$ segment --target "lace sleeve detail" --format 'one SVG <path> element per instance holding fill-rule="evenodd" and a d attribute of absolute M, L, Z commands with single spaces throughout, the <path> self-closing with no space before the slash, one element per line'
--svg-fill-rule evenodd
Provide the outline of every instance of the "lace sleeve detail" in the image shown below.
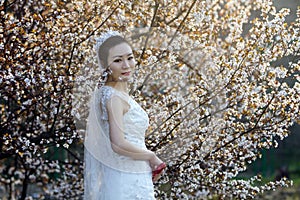
<path fill-rule="evenodd" d="M 96 99 L 98 100 L 97 104 L 100 105 L 100 119 L 103 120 L 108 120 L 108 114 L 106 105 L 108 101 L 109 100 L 114 97 L 116 97 L 120 98 L 124 101 L 129 105 L 128 101 L 129 101 L 128 97 L 127 97 L 123 94 L 122 93 L 117 91 L 111 87 L 107 86 L 102 86 L 100 89 L 100 90 Z"/>
<path fill-rule="evenodd" d="M 98 93 L 99 97 L 98 95 L 97 100 L 100 102 L 96 102 L 98 103 L 96 104 L 100 106 L 100 119 L 103 120 L 108 120 L 108 115 L 106 105 L 107 100 L 110 99 L 110 98 L 112 94 L 112 90 L 107 88 L 108 87 L 101 87 L 99 92 Z"/>

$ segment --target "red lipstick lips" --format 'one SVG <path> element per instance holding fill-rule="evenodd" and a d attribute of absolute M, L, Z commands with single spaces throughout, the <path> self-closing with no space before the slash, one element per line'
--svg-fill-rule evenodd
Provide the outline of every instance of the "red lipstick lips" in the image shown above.
<path fill-rule="evenodd" d="M 129 72 L 120 73 L 123 75 L 128 76 L 129 76 L 131 72 L 130 70 Z"/>

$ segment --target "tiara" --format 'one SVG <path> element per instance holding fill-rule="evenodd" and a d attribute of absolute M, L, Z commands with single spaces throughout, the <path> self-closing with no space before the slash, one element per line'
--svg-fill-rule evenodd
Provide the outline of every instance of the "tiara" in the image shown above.
<path fill-rule="evenodd" d="M 98 56 L 100 46 L 109 38 L 115 36 L 123 36 L 117 31 L 108 30 L 107 32 L 102 33 L 99 37 L 95 38 L 96 43 L 94 47 L 96 51 L 97 55 L 98 63 L 101 69 L 102 68 L 104 67 L 102 65 L 101 67 L 101 63 L 99 59 L 99 54 Z"/>

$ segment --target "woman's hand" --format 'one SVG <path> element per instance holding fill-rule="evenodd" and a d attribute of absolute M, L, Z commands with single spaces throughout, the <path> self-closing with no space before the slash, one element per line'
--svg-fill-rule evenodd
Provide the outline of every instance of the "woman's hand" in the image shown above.
<path fill-rule="evenodd" d="M 160 177 L 166 167 L 166 164 L 159 158 L 153 153 L 153 155 L 149 161 L 150 165 L 152 169 L 152 178 L 153 182 L 156 182 Z"/>
<path fill-rule="evenodd" d="M 149 161 L 150 165 L 150 166 L 152 169 L 153 172 L 157 167 L 158 166 L 162 163 L 164 162 L 159 158 L 157 157 L 155 153 L 153 153 L 153 154 Z"/>

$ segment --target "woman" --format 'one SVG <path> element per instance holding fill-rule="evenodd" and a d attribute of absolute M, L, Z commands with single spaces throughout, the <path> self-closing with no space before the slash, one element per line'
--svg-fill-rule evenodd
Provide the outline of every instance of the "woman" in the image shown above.
<path fill-rule="evenodd" d="M 135 62 L 132 49 L 127 41 L 117 32 L 110 31 L 104 34 L 96 40 L 96 48 L 99 64 L 103 71 L 99 86 L 92 95 L 87 127 L 87 134 L 85 138 L 85 191 L 84 198 L 90 200 L 133 200 L 137 199 L 154 200 L 154 190 L 152 181 L 156 181 L 166 166 L 154 153 L 146 148 L 144 139 L 149 120 L 145 111 L 128 95 L 128 81 L 130 81 L 134 72 Z"/>

